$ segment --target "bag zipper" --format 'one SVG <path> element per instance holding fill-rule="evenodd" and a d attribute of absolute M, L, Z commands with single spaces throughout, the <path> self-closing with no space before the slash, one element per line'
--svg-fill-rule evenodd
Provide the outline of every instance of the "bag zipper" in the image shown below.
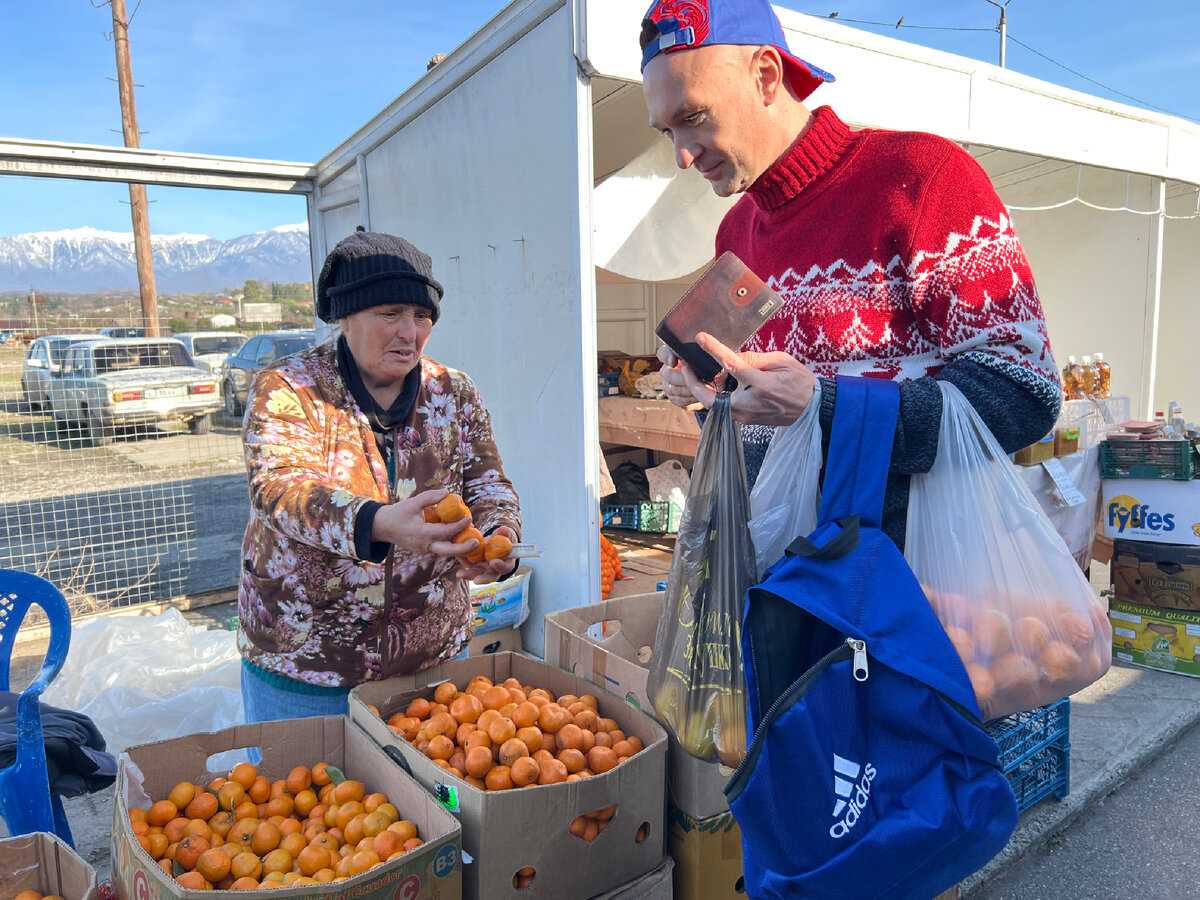
<path fill-rule="evenodd" d="M 733 773 L 724 790 L 727 799 L 732 800 L 743 788 L 740 782 L 760 751 L 765 732 L 782 711 L 783 707 L 790 704 L 805 693 L 811 682 L 834 662 L 848 659 L 852 660 L 852 675 L 855 681 L 862 683 L 869 679 L 869 668 L 866 641 L 847 637 L 843 644 L 835 647 L 791 684 L 770 706 L 755 730 L 746 756 Z M 987 733 L 985 723 L 969 710 L 941 692 L 935 692 L 949 705 L 972 724 Z"/>
<path fill-rule="evenodd" d="M 856 681 L 864 682 L 869 678 L 866 641 L 846 637 L 843 643 L 835 647 L 808 669 L 777 697 L 763 716 L 752 737 L 747 754 L 732 775 L 725 789 L 726 796 L 730 799 L 741 791 L 739 783 L 760 751 L 762 741 L 767 730 L 783 709 L 805 693 L 811 682 L 833 663 L 849 659 L 853 660 L 853 676 Z"/>

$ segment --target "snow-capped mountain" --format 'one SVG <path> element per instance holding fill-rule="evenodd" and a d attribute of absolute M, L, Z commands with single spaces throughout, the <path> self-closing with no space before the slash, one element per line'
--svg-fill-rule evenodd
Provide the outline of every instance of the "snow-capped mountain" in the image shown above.
<path fill-rule="evenodd" d="M 268 230 L 224 240 L 198 234 L 152 235 L 152 242 L 156 282 L 160 291 L 208 291 L 239 285 L 246 280 L 306 282 L 312 280 L 307 224 L 284 225 Z M 0 290 L 23 290 L 30 289 L 84 292 L 137 288 L 133 234 L 81 228 L 0 236 Z"/>

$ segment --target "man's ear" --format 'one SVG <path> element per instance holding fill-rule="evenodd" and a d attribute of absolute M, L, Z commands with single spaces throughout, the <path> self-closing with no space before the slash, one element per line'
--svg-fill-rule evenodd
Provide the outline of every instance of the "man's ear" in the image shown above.
<path fill-rule="evenodd" d="M 765 105 L 770 106 L 780 100 L 787 92 L 785 67 L 781 54 L 774 46 L 764 45 L 756 50 L 751 59 L 752 75 Z"/>

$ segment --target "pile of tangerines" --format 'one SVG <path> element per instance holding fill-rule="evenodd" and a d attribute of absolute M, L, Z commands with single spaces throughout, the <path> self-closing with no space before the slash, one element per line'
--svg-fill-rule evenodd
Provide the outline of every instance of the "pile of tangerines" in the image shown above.
<path fill-rule="evenodd" d="M 362 781 L 349 780 L 334 767 L 322 761 L 311 768 L 297 765 L 284 779 L 271 781 L 248 762 L 239 764 L 224 778 L 217 778 L 203 786 L 183 780 L 148 809 L 130 809 L 130 825 L 144 851 L 183 887 L 198 890 L 253 890 L 344 881 L 402 855 L 424 844 L 414 823 L 403 818 L 384 793 L 368 793 Z"/>
<path fill-rule="evenodd" d="M 596 697 L 591 694 L 554 696 L 550 691 L 525 684 L 511 677 L 497 685 L 484 675 L 476 675 L 461 691 L 451 681 L 438 684 L 431 699 L 419 697 L 386 720 L 393 733 L 409 742 L 447 772 L 480 790 L 497 791 L 576 781 L 608 772 L 645 748 L 636 735 L 627 736 L 613 719 L 601 717 Z M 581 823 L 581 836 L 590 841 L 599 830 Z M 607 822 L 611 815 L 605 817 L 596 812 L 594 822 Z"/>
<path fill-rule="evenodd" d="M 60 895 L 43 895 L 38 891 L 30 889 L 31 890 L 22 890 L 15 895 L 14 900 L 64 900 Z"/>

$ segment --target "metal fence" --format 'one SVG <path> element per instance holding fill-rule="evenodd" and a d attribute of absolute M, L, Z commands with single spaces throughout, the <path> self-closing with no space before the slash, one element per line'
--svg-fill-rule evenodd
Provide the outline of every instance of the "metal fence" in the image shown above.
<path fill-rule="evenodd" d="M 240 431 L 240 404 L 231 369 L 218 358 L 234 341 L 212 341 L 186 354 L 174 343 L 146 337 L 120 337 L 94 341 L 83 339 L 115 325 L 137 328 L 139 323 L 82 320 L 46 321 L 43 316 L 36 329 L 22 322 L 0 322 L 0 568 L 22 569 L 46 577 L 63 590 L 76 614 L 150 601 L 163 601 L 235 586 L 238 578 L 241 540 L 247 516 L 247 492 Z"/>

